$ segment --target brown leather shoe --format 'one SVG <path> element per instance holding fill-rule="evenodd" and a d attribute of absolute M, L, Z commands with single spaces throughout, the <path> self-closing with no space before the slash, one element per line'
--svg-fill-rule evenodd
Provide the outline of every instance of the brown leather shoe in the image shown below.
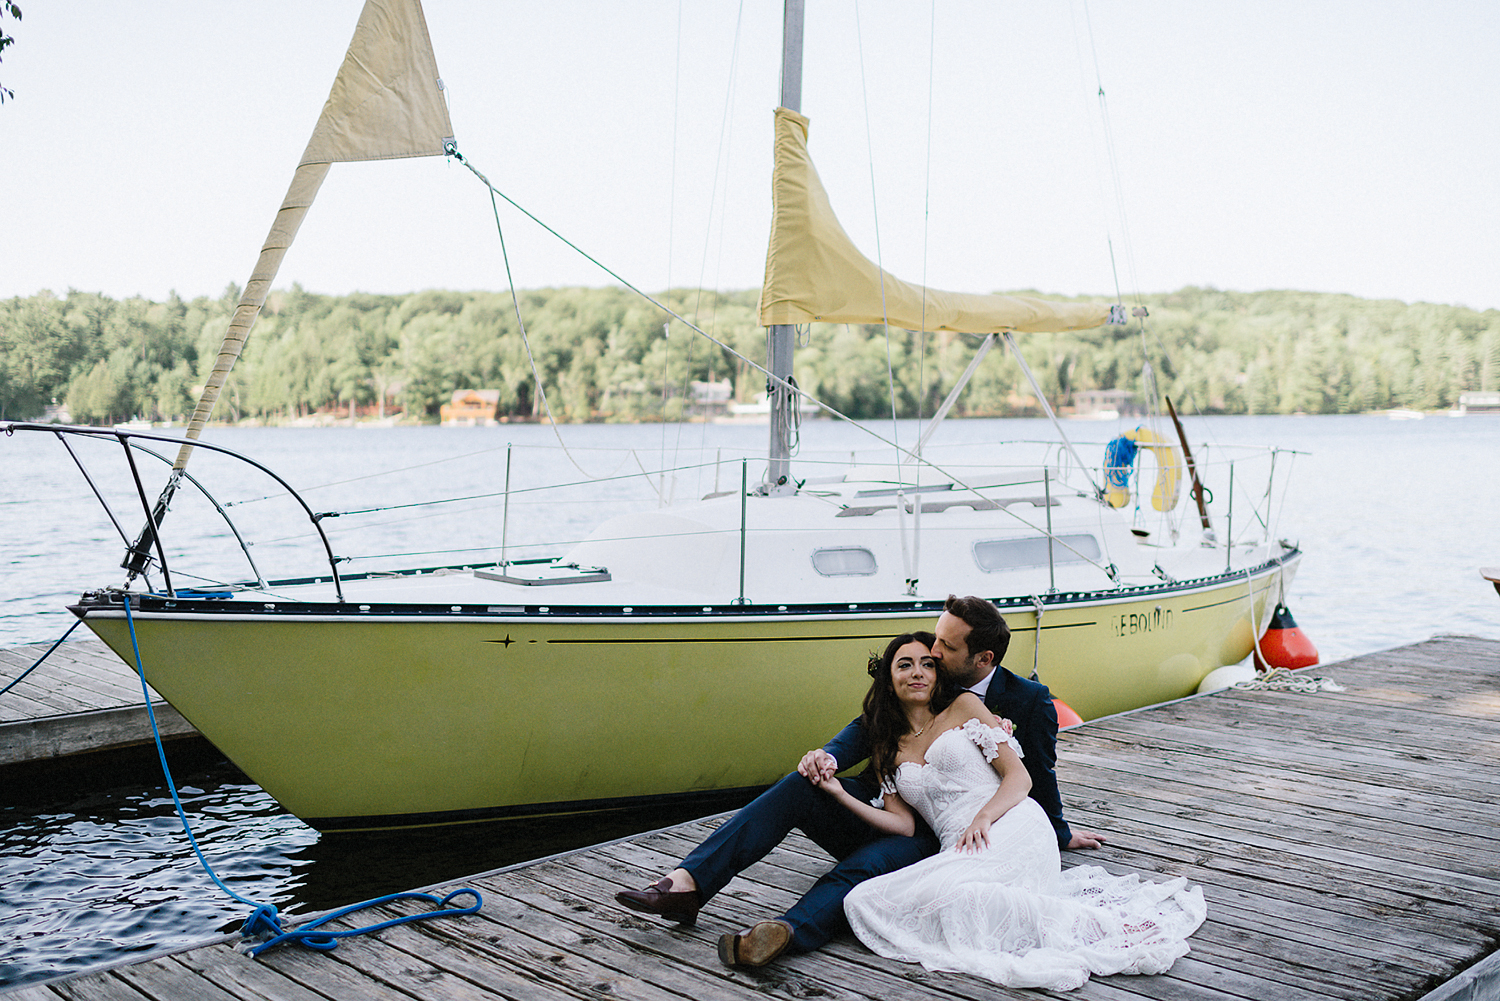
<path fill-rule="evenodd" d="M 681 924 L 690 926 L 695 924 L 701 904 L 701 898 L 698 890 L 682 891 L 672 891 L 670 877 L 666 877 L 643 890 L 628 890 L 617 893 L 614 898 L 620 903 L 635 910 L 650 913 Z"/>
<path fill-rule="evenodd" d="M 759 967 L 767 964 L 779 956 L 791 942 L 794 929 L 786 922 L 778 919 L 762 921 L 739 933 L 722 935 L 719 940 L 718 947 L 719 956 L 724 965 Z"/>

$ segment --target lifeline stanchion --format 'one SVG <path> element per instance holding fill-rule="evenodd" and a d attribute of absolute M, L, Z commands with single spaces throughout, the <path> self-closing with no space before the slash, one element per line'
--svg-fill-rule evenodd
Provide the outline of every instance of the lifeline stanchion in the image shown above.
<path fill-rule="evenodd" d="M 336 947 L 340 939 L 439 916 L 459 916 L 477 913 L 483 904 L 482 896 L 471 888 L 460 888 L 440 898 L 432 894 L 414 891 L 391 894 L 350 905 L 323 915 L 295 929 L 285 930 L 281 926 L 277 909 L 274 904 L 259 904 L 233 892 L 215 872 L 201 851 L 185 813 L 167 762 L 161 737 L 150 698 L 132 614 L 130 595 L 121 595 L 137 670 L 141 680 L 143 694 L 164 776 L 188 840 L 199 862 L 216 885 L 229 897 L 252 908 L 240 931 L 244 938 L 265 938 L 256 944 L 241 948 L 252 957 L 274 946 L 289 942 L 297 942 L 318 951 L 330 951 Z M 402 916 L 360 928 L 337 930 L 321 929 L 325 923 L 373 906 L 407 899 L 417 899 L 438 904 L 438 910 Z M 449 908 L 449 902 L 462 895 L 472 895 L 475 903 L 465 908 Z"/>

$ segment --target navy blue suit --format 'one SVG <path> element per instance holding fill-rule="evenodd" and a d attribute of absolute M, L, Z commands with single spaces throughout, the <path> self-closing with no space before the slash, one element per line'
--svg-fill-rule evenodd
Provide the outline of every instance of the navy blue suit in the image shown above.
<path fill-rule="evenodd" d="M 1023 762 L 1032 780 L 1030 796 L 1042 806 L 1055 830 L 1060 848 L 1066 848 L 1072 837 L 1071 831 L 1062 814 L 1062 806 L 1055 773 L 1057 717 L 1049 689 L 1041 683 L 1023 679 L 999 666 L 992 677 L 984 699 L 985 705 L 994 715 L 1008 719 L 1016 726 L 1014 736 L 1023 749 Z M 824 747 L 843 767 L 846 762 L 857 762 L 869 757 L 869 749 L 860 719 L 856 719 Z"/>
<path fill-rule="evenodd" d="M 769 853 L 793 829 L 798 829 L 839 861 L 782 917 L 793 927 L 792 950 L 814 950 L 848 927 L 841 904 L 851 888 L 866 879 L 895 871 L 935 853 L 940 846 L 936 837 L 918 817 L 916 833 L 908 838 L 881 834 L 794 771 L 730 818 L 680 863 L 691 874 L 705 903 L 740 872 Z M 998 667 L 984 701 L 993 713 L 1012 720 L 1033 785 L 1031 794 L 1047 812 L 1064 847 L 1072 836 L 1063 818 L 1054 769 L 1057 720 L 1048 689 Z M 860 719 L 855 720 L 824 747 L 845 768 L 869 757 L 869 748 Z M 840 778 L 840 782 L 857 798 L 871 799 L 879 791 L 861 778 Z"/>

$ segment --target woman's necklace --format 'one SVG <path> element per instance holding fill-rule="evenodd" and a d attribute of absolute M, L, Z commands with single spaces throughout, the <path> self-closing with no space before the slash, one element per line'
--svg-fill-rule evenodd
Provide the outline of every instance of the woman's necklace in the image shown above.
<path fill-rule="evenodd" d="M 936 717 L 933 716 L 921 727 L 915 730 L 912 734 L 913 737 L 920 737 L 925 730 L 930 726 Z"/>

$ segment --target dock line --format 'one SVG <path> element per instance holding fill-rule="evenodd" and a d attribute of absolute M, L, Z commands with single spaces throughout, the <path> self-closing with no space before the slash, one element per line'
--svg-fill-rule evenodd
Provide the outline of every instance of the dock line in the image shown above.
<path fill-rule="evenodd" d="M 83 620 L 78 618 L 51 647 L 34 663 L 13 680 L 0 689 L 0 695 L 4 694 L 17 684 L 38 667 L 65 641 Z"/>
<path fill-rule="evenodd" d="M 295 942 L 317 951 L 332 951 L 341 939 L 384 929 L 396 925 L 443 916 L 461 916 L 477 913 L 483 905 L 483 898 L 478 891 L 465 887 L 457 889 L 443 897 L 421 892 L 396 893 L 353 904 L 326 914 L 300 927 L 283 930 L 276 905 L 267 903 L 259 904 L 231 890 L 213 869 L 202 852 L 194 835 L 169 768 L 151 700 L 132 616 L 130 595 L 122 594 L 125 616 L 129 630 L 136 667 L 162 770 L 183 828 L 198 861 L 216 885 L 229 897 L 253 909 L 241 927 L 241 936 L 260 941 L 243 949 L 252 958 L 280 943 Z M 363 927 L 336 931 L 319 929 L 324 923 L 375 906 L 404 899 L 420 899 L 438 905 L 433 911 L 402 916 Z M 464 908 L 448 907 L 450 901 L 462 895 L 472 895 L 475 903 Z"/>

